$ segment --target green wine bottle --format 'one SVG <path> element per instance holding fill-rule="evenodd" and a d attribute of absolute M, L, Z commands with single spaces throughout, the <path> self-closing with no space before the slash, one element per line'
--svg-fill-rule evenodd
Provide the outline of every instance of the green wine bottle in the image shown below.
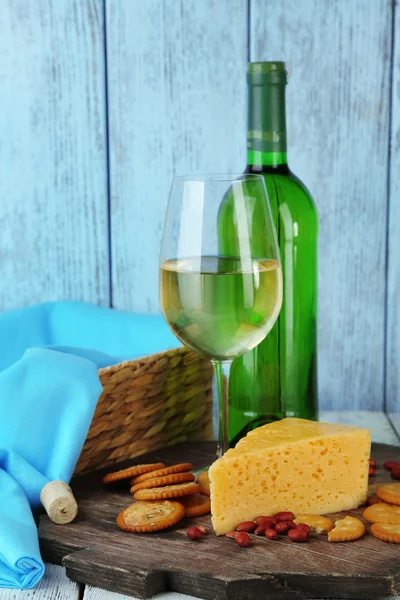
<path fill-rule="evenodd" d="M 279 241 L 283 271 L 283 304 L 279 318 L 267 337 L 253 350 L 234 360 L 230 374 L 229 399 L 229 438 L 233 445 L 250 430 L 286 416 L 317 419 L 317 249 L 318 223 L 316 209 L 310 193 L 300 180 L 290 171 L 287 162 L 285 88 L 287 81 L 285 62 L 259 62 L 248 64 L 248 160 L 247 173 L 261 174 L 265 180 Z M 231 197 L 228 193 L 221 207 L 218 224 L 220 255 L 239 256 L 237 245 L 239 238 Z M 257 217 L 257 200 L 250 202 L 246 199 L 247 219 L 252 223 L 252 251 L 256 249 L 264 233 Z"/>

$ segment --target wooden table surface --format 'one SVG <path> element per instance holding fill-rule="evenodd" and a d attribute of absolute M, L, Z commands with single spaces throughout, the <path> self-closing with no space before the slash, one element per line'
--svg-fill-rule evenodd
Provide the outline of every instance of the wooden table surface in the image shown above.
<path fill-rule="evenodd" d="M 58 566 L 47 564 L 45 576 L 35 589 L 26 591 L 0 589 L 0 600 L 132 600 L 130 597 L 95 588 L 74 583 L 66 577 L 64 568 Z M 321 412 L 320 421 L 334 422 L 364 427 L 371 429 L 373 441 L 387 444 L 400 445 L 400 414 L 386 416 L 384 413 L 376 412 L 359 411 L 355 412 Z M 156 600 L 196 600 L 195 598 L 173 592 L 158 595 Z M 386 597 L 385 600 L 400 600 L 400 596 L 395 597 Z M 400 559 L 400 547 L 399 549 L 399 561 Z M 381 600 L 376 598 L 372 600 Z"/>

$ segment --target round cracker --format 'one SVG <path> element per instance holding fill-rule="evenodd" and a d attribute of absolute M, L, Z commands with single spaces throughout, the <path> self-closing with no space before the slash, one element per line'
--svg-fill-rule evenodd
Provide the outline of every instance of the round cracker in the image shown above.
<path fill-rule="evenodd" d="M 197 483 L 200 485 L 201 489 L 201 494 L 210 497 L 210 482 L 208 474 L 208 470 L 203 472 L 197 477 Z"/>
<path fill-rule="evenodd" d="M 172 498 L 194 494 L 200 492 L 200 487 L 197 483 L 192 482 L 188 483 L 184 483 L 162 487 L 138 490 L 134 495 L 135 500 L 152 500 Z"/>
<path fill-rule="evenodd" d="M 374 523 L 371 527 L 371 533 L 377 538 L 383 541 L 388 542 L 400 544 L 400 524 L 382 523 Z"/>
<path fill-rule="evenodd" d="M 132 478 L 133 476 L 137 476 L 142 474 L 146 474 L 153 471 L 160 469 L 165 466 L 163 463 L 154 463 L 152 464 L 144 464 L 136 465 L 114 472 L 112 472 L 104 476 L 102 480 L 103 484 L 109 484 L 114 482 Z"/>
<path fill-rule="evenodd" d="M 185 516 L 191 518 L 201 516 L 209 513 L 211 509 L 210 499 L 206 496 L 201 494 L 195 494 L 179 500 L 182 503 L 185 509 Z"/>
<path fill-rule="evenodd" d="M 398 483 L 390 483 L 379 486 L 376 492 L 376 496 L 385 502 L 395 505 L 400 505 L 400 482 Z"/>
<path fill-rule="evenodd" d="M 148 473 L 135 477 L 130 484 L 134 485 L 155 477 L 162 477 L 173 474 L 190 471 L 194 466 L 190 463 L 182 463 L 174 465 L 168 467 L 164 466 L 153 473 Z"/>
<path fill-rule="evenodd" d="M 169 475 L 162 477 L 158 477 L 141 482 L 134 485 L 129 489 L 132 494 L 139 490 L 144 489 L 148 489 L 186 482 L 193 482 L 195 479 L 194 475 L 190 473 L 179 473 L 175 474 Z"/>
<path fill-rule="evenodd" d="M 400 524 L 400 507 L 391 505 L 384 502 L 381 502 L 370 506 L 363 511 L 363 518 L 367 521 L 371 523 L 389 523 Z"/>
<path fill-rule="evenodd" d="M 342 542 L 353 541 L 362 537 L 365 533 L 365 525 L 358 519 L 351 516 L 347 516 L 343 519 L 337 520 L 335 523 L 335 527 L 328 534 L 328 542 Z"/>
<path fill-rule="evenodd" d="M 127 508 L 120 512 L 116 520 L 118 527 L 126 531 L 138 533 L 143 533 L 159 531 L 167 528 L 177 523 L 184 517 L 185 513 L 184 507 L 179 503 L 174 501 L 164 500 L 163 501 L 147 502 L 136 502 Z"/>

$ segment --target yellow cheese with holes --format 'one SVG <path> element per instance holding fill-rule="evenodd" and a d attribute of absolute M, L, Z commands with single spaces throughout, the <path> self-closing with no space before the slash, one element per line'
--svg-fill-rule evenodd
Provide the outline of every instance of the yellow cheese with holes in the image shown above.
<path fill-rule="evenodd" d="M 254 429 L 238 442 L 235 448 L 228 450 L 224 456 L 216 461 L 209 469 L 212 522 L 216 534 L 221 535 L 232 530 L 242 521 L 252 520 L 261 515 L 272 515 L 281 511 L 290 511 L 294 513 L 325 514 L 353 509 L 364 503 L 367 497 L 369 463 L 371 440 L 369 430 L 340 425 L 316 422 L 295 418 L 288 418 Z"/>

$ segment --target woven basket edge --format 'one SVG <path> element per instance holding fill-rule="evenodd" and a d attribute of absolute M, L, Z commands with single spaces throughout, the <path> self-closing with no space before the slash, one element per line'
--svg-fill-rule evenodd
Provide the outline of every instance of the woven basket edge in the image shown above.
<path fill-rule="evenodd" d="M 195 352 L 184 346 L 178 346 L 178 347 L 156 353 L 145 355 L 135 359 L 131 359 L 116 363 L 116 364 L 101 368 L 98 371 L 99 375 L 112 372 L 123 367 L 131 365 L 138 363 L 145 363 L 151 360 L 157 359 L 167 355 L 191 352 Z M 198 358 L 202 358 L 200 354 Z"/>

